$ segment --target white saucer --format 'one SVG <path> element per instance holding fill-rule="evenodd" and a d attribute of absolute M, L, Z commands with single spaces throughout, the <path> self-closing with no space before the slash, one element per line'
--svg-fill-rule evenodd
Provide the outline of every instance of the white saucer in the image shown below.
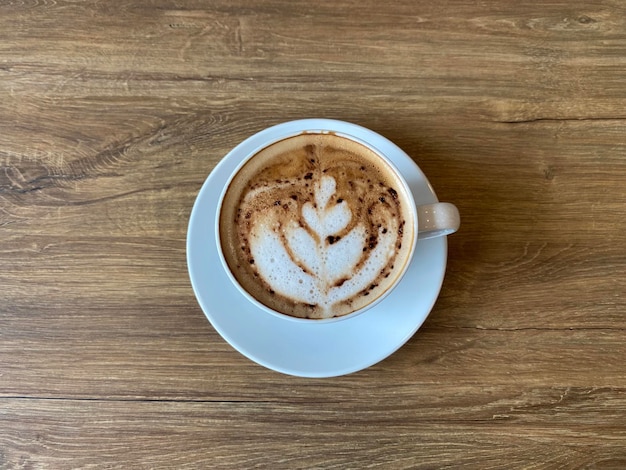
<path fill-rule="evenodd" d="M 447 242 L 446 237 L 418 241 L 414 258 L 405 276 L 392 293 L 376 306 L 357 316 L 347 320 L 321 324 L 295 322 L 272 315 L 260 309 L 242 296 L 232 284 L 220 262 L 215 236 L 215 221 L 218 200 L 230 176 L 243 157 L 263 147 L 269 140 L 299 133 L 304 130 L 332 130 L 351 135 L 367 142 L 388 156 L 407 180 L 417 204 L 426 204 L 438 201 L 427 179 L 410 157 L 389 140 L 365 128 L 344 122 L 324 119 L 309 119 L 280 124 L 252 136 L 233 149 L 213 170 L 199 192 L 190 217 L 187 239 L 187 259 L 190 279 L 199 304 L 212 325 L 225 340 L 243 355 L 263 366 L 282 373 L 305 377 L 327 377 L 343 375 L 364 369 L 386 358 L 407 342 L 426 319 L 438 297 L 445 273 L 447 254 Z"/>

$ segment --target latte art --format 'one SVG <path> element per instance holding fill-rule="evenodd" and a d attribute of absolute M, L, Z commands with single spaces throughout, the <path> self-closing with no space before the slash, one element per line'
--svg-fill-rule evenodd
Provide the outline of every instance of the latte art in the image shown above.
<path fill-rule="evenodd" d="M 302 218 L 305 226 L 294 219 L 287 220 L 286 224 L 281 223 L 282 208 L 274 209 L 260 217 L 255 217 L 251 224 L 250 239 L 250 252 L 258 275 L 277 294 L 298 302 L 315 307 L 322 317 L 332 317 L 335 304 L 352 298 L 372 285 L 394 255 L 395 245 L 398 238 L 397 223 L 390 213 L 388 227 L 378 227 L 375 246 L 368 252 L 368 233 L 365 226 L 359 224 L 342 236 L 352 217 L 346 202 L 331 204 L 329 199 L 334 195 L 336 183 L 333 177 L 325 176 L 315 185 L 315 202 L 306 202 L 302 208 Z"/>
<path fill-rule="evenodd" d="M 335 136 L 316 134 L 290 138 L 264 150 L 241 169 L 227 190 L 220 219 L 220 236 L 227 263 L 240 284 L 254 297 L 274 310 L 297 317 L 326 318 L 344 315 L 368 304 L 386 292 L 404 266 L 413 233 L 405 235 L 404 228 L 411 213 L 398 193 L 399 188 L 392 170 L 384 168 L 372 151 L 349 140 Z"/>

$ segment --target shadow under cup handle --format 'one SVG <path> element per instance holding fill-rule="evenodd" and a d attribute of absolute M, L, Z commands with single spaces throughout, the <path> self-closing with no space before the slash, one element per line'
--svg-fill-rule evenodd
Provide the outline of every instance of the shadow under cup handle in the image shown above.
<path fill-rule="evenodd" d="M 417 206 L 418 220 L 418 239 L 427 239 L 451 234 L 457 231 L 460 225 L 460 217 L 459 212 L 456 206 L 450 203 L 441 202 L 437 203 Z"/>

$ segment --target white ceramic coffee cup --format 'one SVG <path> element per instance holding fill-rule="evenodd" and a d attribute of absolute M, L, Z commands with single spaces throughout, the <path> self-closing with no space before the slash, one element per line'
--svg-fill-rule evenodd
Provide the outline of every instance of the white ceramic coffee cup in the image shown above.
<path fill-rule="evenodd" d="M 395 287 L 402 279 L 406 271 L 412 262 L 418 240 L 449 235 L 457 231 L 460 224 L 460 217 L 457 207 L 450 203 L 440 202 L 421 205 L 416 205 L 412 193 L 406 180 L 388 156 L 376 147 L 377 141 L 388 141 L 377 133 L 354 124 L 336 120 L 324 119 L 304 119 L 306 120 L 291 121 L 265 129 L 245 140 L 226 155 L 225 159 L 233 159 L 239 162 L 225 184 L 219 199 L 216 213 L 215 230 L 218 254 L 223 268 L 233 284 L 241 294 L 261 310 L 288 320 L 316 324 L 349 319 L 375 306 L 393 291 Z M 398 180 L 403 186 L 402 190 L 412 209 L 413 229 L 417 236 L 412 237 L 410 252 L 402 270 L 397 275 L 392 285 L 382 294 L 365 306 L 346 315 L 324 319 L 312 319 L 295 317 L 275 310 L 260 302 L 243 288 L 232 273 L 224 255 L 220 238 L 220 214 L 226 192 L 233 178 L 245 164 L 263 149 L 277 142 L 304 133 L 331 133 L 358 143 L 374 151 L 386 165 L 394 171 Z"/>

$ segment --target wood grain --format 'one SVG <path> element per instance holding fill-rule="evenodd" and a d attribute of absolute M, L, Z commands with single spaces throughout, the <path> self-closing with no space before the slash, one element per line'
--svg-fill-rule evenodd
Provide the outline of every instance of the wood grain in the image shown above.
<path fill-rule="evenodd" d="M 424 404 L 372 406 L 356 414 L 342 405 L 254 403 L 172 403 L 65 401 L 15 401 L 4 421 L 9 430 L 31 428 L 1 440 L 11 451 L 3 456 L 26 467 L 44 459 L 49 466 L 82 468 L 175 467 L 262 468 L 269 463 L 286 468 L 304 468 L 389 467 L 402 469 L 465 466 L 493 468 L 499 461 L 509 466 L 536 466 L 620 468 L 626 461 L 620 456 L 620 437 L 615 430 L 622 423 L 590 424 L 578 421 L 578 415 L 584 408 L 570 404 L 579 400 L 606 403 L 612 394 L 589 391 L 563 391 L 561 395 L 537 391 L 522 397 L 503 397 L 491 390 L 487 393 L 496 403 L 482 402 L 478 413 L 473 405 L 483 397 L 469 397 L 465 405 L 436 400 Z M 605 442 L 601 449 L 581 443 L 601 439 Z M 552 406 L 555 412 L 547 423 L 545 405 Z M 94 463 L 93 448 L 99 449 L 98 461 Z M 574 424 L 575 428 L 565 433 L 560 429 Z M 537 408 L 543 408 L 538 419 Z"/>
<path fill-rule="evenodd" d="M 0 3 L 0 469 L 87 468 L 626 468 L 626 191 L 626 17 L 622 2 L 443 1 L 352 2 L 224 1 L 49 2 L 35 0 Z M 367 126 L 396 142 L 422 167 L 441 199 L 456 203 L 462 215 L 462 229 L 449 239 L 448 270 L 440 297 L 424 326 L 394 355 L 367 370 L 335 379 L 300 379 L 265 370 L 234 351 L 207 322 L 195 299 L 186 273 L 185 240 L 189 213 L 201 184 L 220 159 L 241 140 L 272 124 L 305 117 L 339 118 Z"/>

